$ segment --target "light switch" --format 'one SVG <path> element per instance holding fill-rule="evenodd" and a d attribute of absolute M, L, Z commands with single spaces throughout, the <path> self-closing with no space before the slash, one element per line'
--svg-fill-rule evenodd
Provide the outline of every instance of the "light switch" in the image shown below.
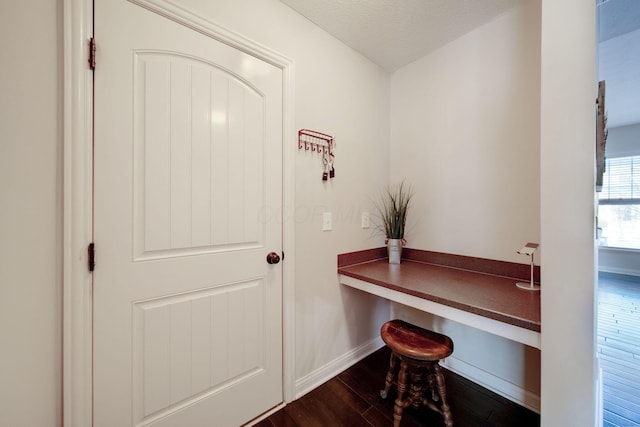
<path fill-rule="evenodd" d="M 361 221 L 361 227 L 366 229 L 370 227 L 370 221 L 369 212 L 362 212 Z"/>
<path fill-rule="evenodd" d="M 330 212 L 324 212 L 323 215 L 322 230 L 324 231 L 328 231 L 332 230 L 332 213 Z"/>

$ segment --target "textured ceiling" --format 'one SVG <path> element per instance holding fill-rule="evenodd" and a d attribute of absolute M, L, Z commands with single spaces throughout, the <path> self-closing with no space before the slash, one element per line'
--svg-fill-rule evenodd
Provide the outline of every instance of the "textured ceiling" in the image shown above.
<path fill-rule="evenodd" d="M 522 0 L 280 0 L 335 37 L 389 71 L 393 71 L 423 56 L 502 14 Z"/>

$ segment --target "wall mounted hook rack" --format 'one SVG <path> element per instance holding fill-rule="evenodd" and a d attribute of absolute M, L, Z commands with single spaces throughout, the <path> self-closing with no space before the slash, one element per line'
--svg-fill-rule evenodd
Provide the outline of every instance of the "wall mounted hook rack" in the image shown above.
<path fill-rule="evenodd" d="M 307 129 L 301 129 L 298 133 L 298 146 L 299 150 L 303 149 L 307 151 L 317 152 L 322 154 L 323 169 L 322 180 L 326 181 L 330 178 L 335 177 L 335 172 L 334 161 L 335 157 L 334 153 L 335 141 L 333 136 L 319 132 Z"/>

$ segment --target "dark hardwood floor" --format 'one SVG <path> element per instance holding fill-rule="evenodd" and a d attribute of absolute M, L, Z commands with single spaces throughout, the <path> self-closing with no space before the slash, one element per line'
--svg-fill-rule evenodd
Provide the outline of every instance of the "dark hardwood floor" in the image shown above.
<path fill-rule="evenodd" d="M 349 427 L 372 426 L 387 427 L 393 425 L 393 404 L 395 397 L 395 387 L 386 399 L 380 398 L 379 391 L 383 386 L 389 360 L 389 350 L 384 347 L 309 393 L 257 424 L 258 427 Z M 448 400 L 452 409 L 454 425 L 458 427 L 527 427 L 540 425 L 539 415 L 445 369 Z M 425 408 L 406 408 L 403 414 L 401 427 L 439 427 L 444 425 L 440 415 Z"/>
<path fill-rule="evenodd" d="M 603 427 L 640 427 L 640 277 L 600 273 L 598 292 L 598 324 L 597 329 L 598 355 L 603 373 Z M 389 352 L 387 348 L 382 348 L 329 381 L 256 425 L 260 427 L 329 427 L 392 426 L 393 401 L 396 393 L 393 389 L 387 399 L 381 399 L 379 395 L 388 365 Z M 458 427 L 539 426 L 539 415 L 507 400 L 486 389 L 451 372 L 445 370 L 448 395 L 454 418 L 454 425 Z M 417 409 L 407 408 L 404 413 L 401 426 L 406 427 L 443 426 L 440 415 L 424 408 Z"/>
<path fill-rule="evenodd" d="M 631 427 L 640 426 L 640 277 L 600 273 L 598 292 L 598 354 L 602 371 L 603 393 L 603 427 Z"/>

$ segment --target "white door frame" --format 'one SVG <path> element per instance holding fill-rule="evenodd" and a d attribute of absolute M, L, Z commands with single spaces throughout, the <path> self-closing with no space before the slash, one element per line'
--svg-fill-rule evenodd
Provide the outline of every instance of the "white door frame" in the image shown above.
<path fill-rule="evenodd" d="M 92 425 L 92 275 L 88 272 L 87 248 L 92 239 L 92 184 L 93 77 L 88 62 L 88 41 L 93 35 L 93 0 L 63 0 L 63 183 L 63 409 L 63 427 L 84 427 Z M 161 11 L 163 15 L 195 30 L 280 68 L 283 74 L 283 250 L 286 254 L 286 260 L 283 264 L 283 389 L 285 402 L 293 401 L 295 392 L 294 299 L 294 224 L 293 220 L 294 172 L 293 155 L 296 148 L 293 115 L 294 64 L 292 60 L 257 43 L 207 20 L 185 11 L 165 0 L 129 0 L 151 10 Z M 99 242 L 97 242 L 97 265 L 99 269 Z M 100 57 L 98 40 L 98 67 Z"/>

